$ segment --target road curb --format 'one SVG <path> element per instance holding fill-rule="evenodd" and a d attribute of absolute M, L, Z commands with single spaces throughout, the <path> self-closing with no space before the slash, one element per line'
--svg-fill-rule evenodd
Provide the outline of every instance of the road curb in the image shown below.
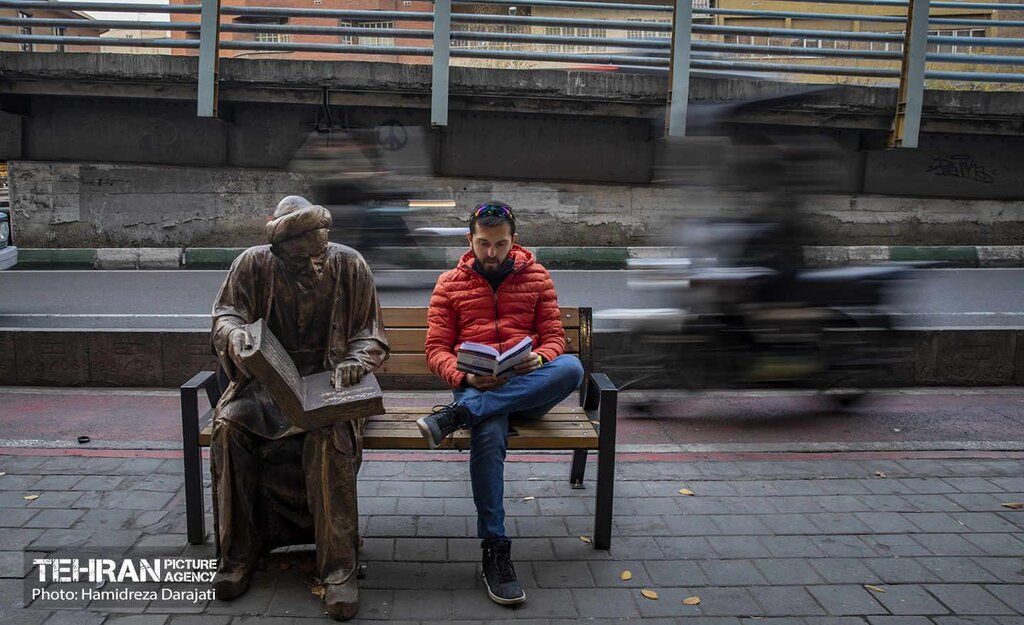
<path fill-rule="evenodd" d="M 244 248 L 232 247 L 192 247 L 182 248 L 20 248 L 17 269 L 101 269 L 108 270 L 227 269 Z M 822 267 L 868 264 L 893 261 L 935 261 L 949 267 L 1024 267 L 1024 246 L 806 246 L 803 253 L 809 265 Z M 625 269 L 630 259 L 650 259 L 686 256 L 686 248 L 666 246 L 580 246 L 576 247 L 528 247 L 540 262 L 550 269 Z M 452 267 L 467 250 L 463 247 L 432 247 L 406 248 L 392 247 L 379 249 L 366 253 L 373 266 L 421 269 L 444 269 Z"/>
<path fill-rule="evenodd" d="M 158 387 L 175 388 L 199 371 L 216 369 L 217 363 L 209 349 L 209 327 L 188 329 L 0 328 L 0 386 Z M 896 331 L 888 338 L 893 360 L 870 370 L 852 372 L 844 384 L 852 388 L 959 387 L 1024 386 L 1024 329 L 1007 328 L 950 329 L 908 328 Z M 649 376 L 635 366 L 650 347 L 627 332 L 603 331 L 593 334 L 594 369 L 609 375 L 613 381 L 633 389 L 666 388 L 681 385 L 683 369 L 672 370 L 677 377 Z M 434 377 L 383 373 L 377 375 L 382 389 L 445 390 L 446 386 Z M 815 388 L 826 384 L 826 379 L 809 377 L 804 387 Z"/>

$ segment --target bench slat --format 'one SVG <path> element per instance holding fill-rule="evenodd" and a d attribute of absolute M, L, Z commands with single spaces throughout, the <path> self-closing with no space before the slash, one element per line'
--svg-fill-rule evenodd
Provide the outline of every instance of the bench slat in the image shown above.
<path fill-rule="evenodd" d="M 413 422 L 424 415 L 423 413 L 403 414 L 389 414 L 373 417 L 372 423 L 383 425 L 407 423 Z M 572 417 L 565 415 L 555 415 L 554 418 L 546 418 L 543 423 L 550 424 L 558 424 L 562 427 L 576 427 L 577 424 L 586 424 L 591 423 L 586 416 Z M 529 422 L 524 420 L 525 423 Z"/>
<path fill-rule="evenodd" d="M 520 433 L 527 432 L 585 432 L 593 430 L 593 425 L 588 422 L 571 423 L 567 422 L 554 422 L 550 423 L 540 422 L 534 423 L 522 422 L 518 424 L 514 423 L 510 426 Z M 390 432 L 402 432 L 419 433 L 418 427 L 413 421 L 408 422 L 371 422 L 366 427 L 366 431 L 371 433 Z"/>
<path fill-rule="evenodd" d="M 589 420 L 567 421 L 549 414 L 537 421 L 511 421 L 518 434 L 509 438 L 510 449 L 598 449 L 598 434 L 593 424 Z M 364 439 L 364 447 L 368 449 L 426 449 L 425 443 L 415 421 L 421 413 L 389 414 L 371 417 L 367 424 Z M 469 432 L 464 430 L 455 434 L 455 449 L 469 449 Z M 201 446 L 209 446 L 213 424 L 209 424 L 200 431 L 199 441 Z"/>
<path fill-rule="evenodd" d="M 392 352 L 402 352 L 423 353 L 425 345 L 426 329 L 414 328 L 387 328 L 387 335 Z M 565 329 L 566 343 L 566 352 L 576 354 L 579 350 L 579 329 Z"/>
<path fill-rule="evenodd" d="M 509 437 L 509 448 L 514 450 L 531 449 L 598 449 L 598 437 L 592 428 L 585 431 L 532 430 L 515 426 L 519 432 L 518 436 Z M 426 443 L 418 431 L 408 430 L 388 430 L 379 432 L 371 431 L 364 436 L 364 449 L 426 449 Z M 470 433 L 461 429 L 441 448 L 467 450 L 470 446 Z"/>
<path fill-rule="evenodd" d="M 382 307 L 382 311 L 386 328 L 425 328 L 427 324 L 427 307 Z M 560 307 L 563 326 L 567 329 L 578 328 L 580 324 L 578 307 Z"/>
<path fill-rule="evenodd" d="M 555 418 L 587 418 L 586 411 L 580 406 L 560 405 L 551 409 L 544 418 L 548 420 Z M 401 415 L 408 414 L 413 414 L 419 416 L 432 412 L 433 407 L 419 406 L 417 407 L 399 407 L 387 408 L 386 414 L 373 417 L 374 420 L 390 419 L 390 415 L 397 414 Z"/>

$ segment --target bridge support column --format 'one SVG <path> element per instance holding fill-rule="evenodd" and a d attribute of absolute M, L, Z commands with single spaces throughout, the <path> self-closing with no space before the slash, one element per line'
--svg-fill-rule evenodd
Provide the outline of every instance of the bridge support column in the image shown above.
<path fill-rule="evenodd" d="M 434 5 L 431 110 L 431 126 L 441 127 L 448 125 L 449 73 L 451 12 L 451 0 L 435 0 Z"/>
<path fill-rule="evenodd" d="M 929 0 L 909 0 L 907 10 L 907 26 L 904 41 L 896 112 L 888 138 L 888 147 L 916 148 L 918 144 L 923 100 L 929 12 Z"/>
<path fill-rule="evenodd" d="M 692 0 L 675 0 L 673 18 L 672 47 L 669 82 L 667 132 L 668 137 L 685 137 L 689 84 L 692 25 Z"/>
<path fill-rule="evenodd" d="M 214 118 L 218 117 L 218 89 L 220 0 L 201 0 L 200 32 L 200 52 L 198 68 L 197 113 L 198 117 L 205 117 Z"/>

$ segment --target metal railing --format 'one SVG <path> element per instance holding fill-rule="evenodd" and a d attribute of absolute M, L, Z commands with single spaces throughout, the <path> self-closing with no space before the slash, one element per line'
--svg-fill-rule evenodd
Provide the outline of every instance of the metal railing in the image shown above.
<path fill-rule="evenodd" d="M 613 66 L 669 73 L 668 135 L 684 134 L 690 70 L 727 76 L 754 75 L 788 80 L 794 76 L 899 80 L 900 94 L 890 144 L 908 147 L 916 145 L 925 80 L 975 83 L 1024 84 L 1024 71 L 986 71 L 978 67 L 1024 67 L 1024 36 L 998 36 L 1000 29 L 1024 29 L 1024 19 L 1004 19 L 1010 11 L 1024 18 L 1024 4 L 935 0 L 794 0 L 807 3 L 881 8 L 898 14 L 777 10 L 692 5 L 693 0 L 675 0 L 673 5 L 635 4 L 581 0 L 474 0 L 471 5 L 525 9 L 562 9 L 668 15 L 670 20 L 624 19 L 452 12 L 450 0 L 434 0 L 434 11 L 378 11 L 314 8 L 221 6 L 219 0 L 203 0 L 198 4 L 131 4 L 123 2 L 51 2 L 47 0 L 0 0 L 0 9 L 17 10 L 16 16 L 0 16 L 0 42 L 34 45 L 126 47 L 199 50 L 198 113 L 202 116 L 217 116 L 217 67 L 221 50 L 430 57 L 432 66 L 431 122 L 437 126 L 448 125 L 448 71 L 452 59 L 512 61 Z M 32 12 L 57 8 L 64 10 L 167 15 L 167 20 L 76 19 L 32 16 Z M 64 31 L 85 26 L 97 30 L 129 29 L 170 33 L 166 37 L 136 38 L 65 35 Z M 338 43 L 223 39 L 220 32 L 258 35 L 338 37 Z M 364 21 L 429 23 L 427 28 L 365 28 L 356 24 Z M 362 45 L 359 37 L 428 42 L 421 45 Z M 332 25 L 264 23 L 260 20 L 286 20 L 311 17 L 336 22 Z M 785 26 L 729 25 L 730 19 L 784 22 Z M 580 36 L 534 32 L 546 28 L 585 29 Z M 956 26 L 986 29 L 982 37 L 956 35 Z M 505 26 L 521 32 L 496 32 L 472 29 L 477 25 Z M 840 24 L 840 28 L 799 28 L 800 23 L 821 22 Z M 627 36 L 594 36 L 590 30 L 625 31 Z M 223 16 L 254 20 L 246 23 L 222 22 Z M 460 47 L 452 42 L 478 42 L 484 46 Z M 61 34 L 36 34 L 38 29 L 61 30 Z M 174 18 L 181 15 L 198 16 L 198 22 Z M 861 24 L 896 32 L 859 29 Z M 500 44 L 509 49 L 491 49 L 489 44 Z M 954 34 L 934 34 L 941 29 L 952 30 Z M 960 12 L 930 14 L 930 10 Z M 174 36 L 183 32 L 196 38 Z"/>

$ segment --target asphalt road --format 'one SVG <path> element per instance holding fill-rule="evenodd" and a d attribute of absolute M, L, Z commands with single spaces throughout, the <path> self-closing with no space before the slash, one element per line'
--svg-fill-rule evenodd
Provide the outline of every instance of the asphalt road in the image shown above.
<path fill-rule="evenodd" d="M 0 328 L 206 328 L 210 307 L 226 272 L 222 270 L 204 271 L 0 271 Z M 919 272 L 919 277 L 904 286 L 893 298 L 892 308 L 900 314 L 903 327 L 1024 327 L 1024 269 L 930 269 Z M 631 290 L 627 282 L 632 271 L 553 271 L 561 304 L 590 306 L 594 309 L 656 307 L 668 305 L 656 292 Z M 384 306 L 427 305 L 432 284 L 441 271 L 379 271 L 378 281 Z"/>

